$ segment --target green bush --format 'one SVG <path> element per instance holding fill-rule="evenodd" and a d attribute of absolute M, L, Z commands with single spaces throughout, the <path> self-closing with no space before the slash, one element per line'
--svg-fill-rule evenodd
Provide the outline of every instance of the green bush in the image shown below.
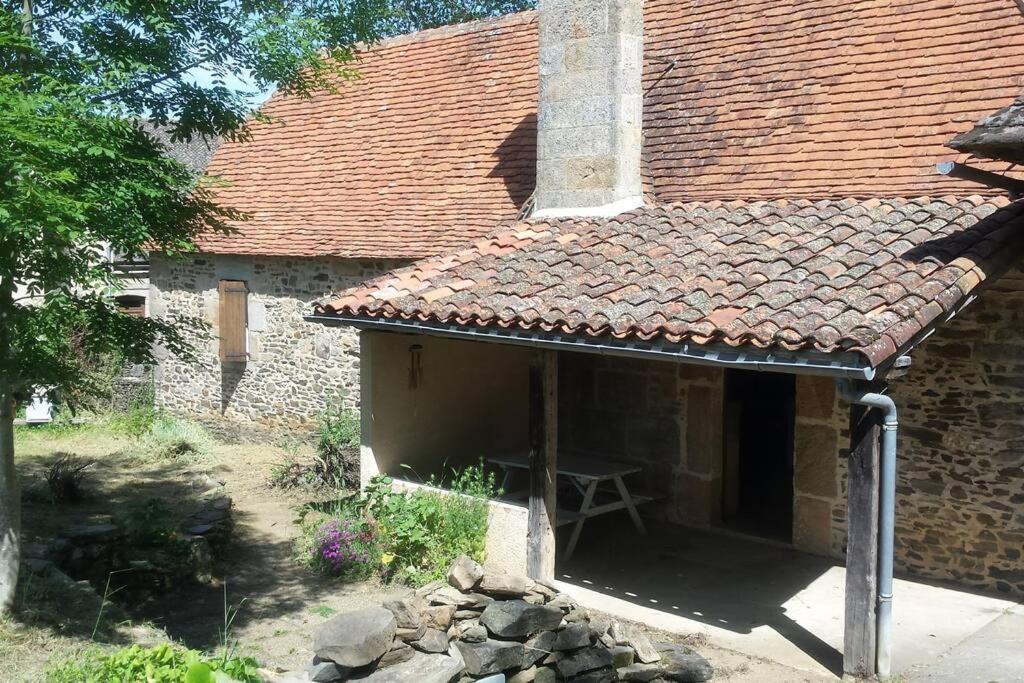
<path fill-rule="evenodd" d="M 154 417 L 150 428 L 141 441 L 143 448 L 150 453 L 161 459 L 195 458 L 206 454 L 212 444 L 212 439 L 206 430 L 196 422 L 171 416 L 159 412 Z"/>
<path fill-rule="evenodd" d="M 151 431 L 158 418 L 163 418 L 152 405 L 141 404 L 123 412 L 116 412 L 109 415 L 107 419 L 107 424 L 113 432 L 134 438 L 142 438 Z"/>
<path fill-rule="evenodd" d="M 335 488 L 359 488 L 359 465 L 360 423 L 358 414 L 343 404 L 343 396 L 338 396 L 318 415 L 317 426 L 317 447 L 318 459 L 311 469 L 315 479 Z"/>
<path fill-rule="evenodd" d="M 135 683 L 139 681 L 154 683 L 221 683 L 225 681 L 238 681 L 242 683 L 259 683 L 263 680 L 257 673 L 258 662 L 250 658 L 236 657 L 206 657 L 202 653 L 164 644 L 145 649 L 136 644 L 106 655 L 98 651 L 89 652 L 73 661 L 66 661 L 50 669 L 47 673 L 47 683 Z"/>
<path fill-rule="evenodd" d="M 339 528 L 348 532 L 346 539 L 356 531 L 368 530 L 368 537 L 361 537 L 346 545 L 348 556 L 356 555 L 360 558 L 365 545 L 366 563 L 375 567 L 383 579 L 416 585 L 443 578 L 449 566 L 462 553 L 480 561 L 484 559 L 488 521 L 488 499 L 497 493 L 493 474 L 487 473 L 482 464 L 453 472 L 446 488 L 463 495 L 452 495 L 433 490 L 395 491 L 389 477 L 376 477 L 371 481 L 362 497 L 341 503 L 331 513 L 306 516 L 298 549 L 299 557 L 316 570 L 346 578 L 361 578 L 366 575 L 364 564 L 341 571 L 324 557 L 325 537 L 336 541 Z M 433 485 L 445 485 L 443 478 L 433 478 L 429 483 Z"/>

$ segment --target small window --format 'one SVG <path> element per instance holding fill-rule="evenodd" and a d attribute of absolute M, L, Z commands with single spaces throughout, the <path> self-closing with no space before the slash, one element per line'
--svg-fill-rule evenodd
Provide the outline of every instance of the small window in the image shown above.
<path fill-rule="evenodd" d="M 243 362 L 247 360 L 248 354 L 247 313 L 247 300 L 248 290 L 245 281 L 227 280 L 221 280 L 219 284 L 219 316 L 220 360 L 224 362 Z"/>
<path fill-rule="evenodd" d="M 115 304 L 120 312 L 137 317 L 145 317 L 146 313 L 146 301 L 145 297 L 137 295 L 122 295 L 115 298 Z"/>

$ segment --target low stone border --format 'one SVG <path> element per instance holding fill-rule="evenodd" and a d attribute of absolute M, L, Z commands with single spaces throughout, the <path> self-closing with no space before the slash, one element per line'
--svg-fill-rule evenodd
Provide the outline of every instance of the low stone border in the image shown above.
<path fill-rule="evenodd" d="M 449 570 L 447 583 L 435 582 L 416 590 L 412 597 L 334 616 L 314 633 L 315 660 L 307 670 L 276 675 L 264 672 L 275 683 L 362 681 L 370 683 L 446 683 L 481 680 L 514 683 L 649 681 L 701 682 L 711 680 L 714 671 L 707 661 L 688 647 L 676 644 L 653 644 L 640 629 L 588 611 L 548 582 L 536 582 L 522 576 L 490 572 L 464 555 Z"/>

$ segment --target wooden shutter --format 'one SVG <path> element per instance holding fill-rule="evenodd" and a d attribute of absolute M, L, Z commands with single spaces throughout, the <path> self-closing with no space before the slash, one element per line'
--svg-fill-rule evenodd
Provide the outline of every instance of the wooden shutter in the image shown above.
<path fill-rule="evenodd" d="M 220 360 L 228 362 L 244 362 L 248 358 L 247 347 L 247 298 L 248 290 L 245 281 L 227 280 L 220 280 L 219 285 L 219 314 Z"/>

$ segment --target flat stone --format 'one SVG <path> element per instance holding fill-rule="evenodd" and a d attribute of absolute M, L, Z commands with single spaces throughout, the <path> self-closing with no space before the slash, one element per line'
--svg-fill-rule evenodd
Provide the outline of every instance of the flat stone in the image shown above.
<path fill-rule="evenodd" d="M 448 629 L 452 622 L 456 609 L 454 605 L 438 605 L 424 608 L 422 612 L 422 619 L 429 627 L 444 630 Z"/>
<path fill-rule="evenodd" d="M 626 682 L 631 682 L 646 683 L 662 676 L 663 670 L 659 665 L 652 664 L 635 663 L 627 666 L 617 668 L 617 672 L 620 680 Z"/>
<path fill-rule="evenodd" d="M 591 634 L 589 625 L 585 623 L 574 623 L 556 632 L 556 637 L 551 650 L 556 651 L 572 650 L 590 645 Z"/>
<path fill-rule="evenodd" d="M 534 581 L 534 584 L 529 589 L 531 593 L 539 594 L 544 596 L 546 600 L 550 600 L 554 598 L 559 594 L 558 590 L 545 581 L 541 580 L 539 581 Z"/>
<path fill-rule="evenodd" d="M 488 636 L 486 628 L 476 621 L 468 621 L 463 624 L 469 624 L 459 629 L 459 638 L 464 641 L 473 643 L 478 642 L 484 642 Z"/>
<path fill-rule="evenodd" d="M 367 665 L 380 657 L 390 649 L 394 639 L 397 627 L 395 617 L 390 611 L 380 607 L 371 607 L 334 616 L 319 626 L 314 633 L 313 651 L 320 659 L 334 662 L 345 667 L 354 668 Z"/>
<path fill-rule="evenodd" d="M 556 633 L 552 631 L 544 631 L 525 641 L 524 647 L 524 654 L 522 668 L 528 668 L 547 656 L 552 652 L 553 646 L 557 637 Z"/>
<path fill-rule="evenodd" d="M 563 593 L 556 596 L 548 602 L 548 606 L 552 606 L 560 608 L 564 612 L 568 612 L 573 609 L 574 609 L 579 605 L 570 597 Z"/>
<path fill-rule="evenodd" d="M 456 646 L 464 659 L 466 671 L 472 676 L 477 676 L 502 672 L 506 670 L 520 667 L 522 662 L 524 649 L 521 643 L 489 639 L 482 643 L 474 643 L 456 642 Z"/>
<path fill-rule="evenodd" d="M 215 528 L 212 524 L 199 524 L 191 527 L 187 529 L 187 533 L 191 535 L 197 536 L 201 536 L 207 534 Z"/>
<path fill-rule="evenodd" d="M 562 614 L 560 609 L 546 605 L 533 605 L 521 600 L 496 601 L 487 606 L 480 617 L 480 622 L 494 635 L 501 637 L 528 637 L 541 631 L 554 629 L 561 622 Z"/>
<path fill-rule="evenodd" d="M 655 663 L 661 660 L 661 656 L 658 651 L 653 645 L 647 636 L 637 628 L 631 626 L 624 629 L 624 644 L 633 648 L 636 652 L 636 659 L 643 663 Z"/>
<path fill-rule="evenodd" d="M 343 680 L 347 676 L 349 669 L 339 666 L 333 662 L 320 662 L 309 667 L 306 672 L 309 680 L 316 683 L 332 683 Z"/>
<path fill-rule="evenodd" d="M 632 665 L 635 661 L 635 652 L 630 646 L 619 646 L 617 645 L 609 649 L 613 657 L 613 666 L 617 668 L 622 668 Z"/>
<path fill-rule="evenodd" d="M 414 656 L 415 650 L 402 640 L 395 638 L 390 650 L 381 657 L 376 664 L 377 668 L 383 668 L 407 661 Z"/>
<path fill-rule="evenodd" d="M 485 572 L 479 582 L 477 589 L 484 594 L 513 597 L 523 597 L 527 592 L 527 581 L 526 577 L 507 574 L 503 574 L 490 572 Z"/>
<path fill-rule="evenodd" d="M 455 561 L 449 569 L 447 576 L 448 582 L 451 586 L 461 591 L 466 592 L 471 591 L 477 584 L 484 575 L 484 571 L 481 565 L 480 565 L 467 555 L 460 555 Z"/>
<path fill-rule="evenodd" d="M 449 645 L 449 641 L 446 632 L 432 628 L 427 628 L 424 635 L 420 639 L 410 642 L 410 645 L 416 649 L 428 653 L 440 653 L 447 652 Z"/>
<path fill-rule="evenodd" d="M 455 621 L 459 621 L 473 619 L 478 619 L 484 609 L 459 609 L 455 611 L 453 618 Z"/>
<path fill-rule="evenodd" d="M 396 636 L 400 639 L 407 642 L 419 639 L 423 637 L 427 629 L 427 625 L 421 622 L 419 626 L 415 628 L 396 628 Z"/>
<path fill-rule="evenodd" d="M 571 623 L 576 622 L 589 622 L 589 612 L 583 608 L 572 608 L 566 613 L 564 617 L 566 621 Z"/>
<path fill-rule="evenodd" d="M 575 652 L 566 654 L 555 663 L 558 672 L 563 678 L 567 678 L 598 669 L 610 668 L 613 662 L 612 654 L 604 648 L 599 646 L 582 649 Z"/>
<path fill-rule="evenodd" d="M 426 584 L 415 590 L 415 595 L 418 597 L 425 598 L 437 590 L 445 586 L 445 582 L 437 579 Z"/>
<path fill-rule="evenodd" d="M 493 598 L 477 593 L 463 593 L 456 589 L 450 586 L 443 586 L 430 593 L 427 599 L 432 604 L 449 605 L 453 605 L 460 609 L 467 608 L 484 609 L 489 603 L 493 602 Z"/>
<path fill-rule="evenodd" d="M 399 664 L 382 669 L 378 669 L 358 680 L 367 683 L 409 683 L 413 681 L 417 683 L 450 683 L 458 678 L 463 670 L 463 664 L 457 659 L 444 654 L 426 654 L 417 652 L 409 659 Z"/>
<path fill-rule="evenodd" d="M 706 659 L 689 648 L 681 645 L 677 645 L 668 650 L 662 650 L 662 659 L 660 666 L 664 672 L 663 677 L 671 681 L 676 681 L 680 683 L 701 683 L 711 680 L 714 674 L 714 669 Z"/>
<path fill-rule="evenodd" d="M 403 600 L 395 600 L 384 602 L 383 607 L 394 614 L 398 628 L 411 629 L 418 629 L 422 623 L 421 610 L 425 605 L 420 601 L 412 599 L 405 599 Z"/>
<path fill-rule="evenodd" d="M 591 632 L 596 639 L 607 633 L 611 625 L 611 619 L 605 616 L 591 614 L 589 620 Z"/>

